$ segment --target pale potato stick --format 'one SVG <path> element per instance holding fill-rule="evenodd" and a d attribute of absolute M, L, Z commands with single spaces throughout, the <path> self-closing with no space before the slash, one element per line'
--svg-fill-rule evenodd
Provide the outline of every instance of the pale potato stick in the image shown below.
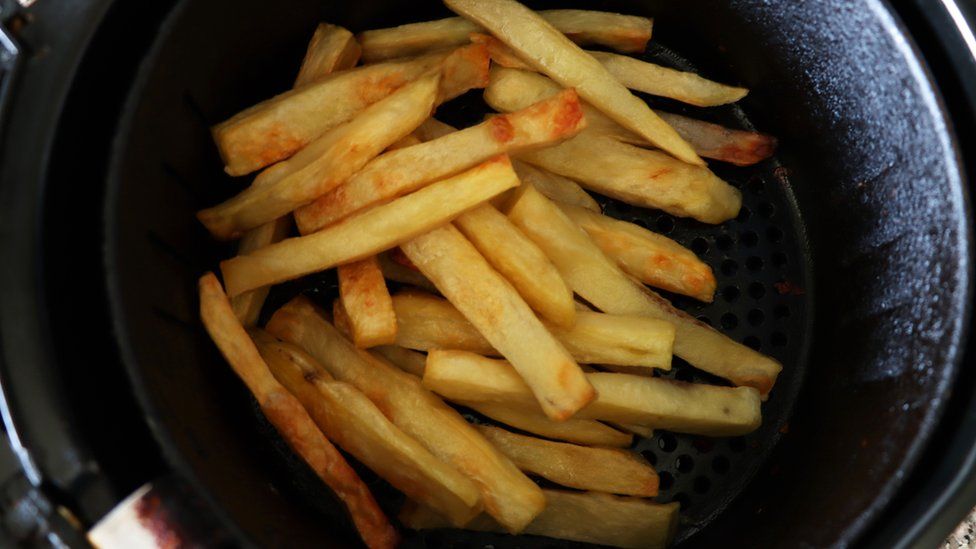
<path fill-rule="evenodd" d="M 741 206 L 741 193 L 705 167 L 687 165 L 657 150 L 648 150 L 617 141 L 611 137 L 585 132 L 558 145 L 546 149 L 523 153 L 520 158 L 535 165 L 578 181 L 584 188 L 639 206 L 660 209 L 680 217 L 691 217 L 707 223 L 717 224 L 736 217 Z"/>
<path fill-rule="evenodd" d="M 434 118 L 429 118 L 413 133 L 418 137 L 421 142 L 430 141 L 444 136 L 457 131 L 458 129 Z M 527 107 L 532 104 L 526 104 Z"/>
<path fill-rule="evenodd" d="M 296 346 L 280 342 L 268 334 L 255 334 L 255 342 L 273 374 L 302 404 L 323 433 L 342 448 L 410 498 L 436 509 L 457 526 L 462 526 L 482 511 L 480 492 L 472 481 L 430 453 L 423 445 L 391 423 L 371 401 L 352 385 L 336 381 L 312 358 Z"/>
<path fill-rule="evenodd" d="M 658 112 L 661 117 L 673 127 L 681 135 L 692 144 L 701 156 L 731 163 L 740 166 L 745 166 L 755 164 L 772 156 L 777 148 L 777 138 L 757 132 L 733 129 L 675 114 Z"/>
<path fill-rule="evenodd" d="M 555 442 L 518 434 L 494 426 L 480 425 L 478 430 L 524 472 L 534 474 L 565 487 L 615 494 L 654 498 L 658 493 L 658 475 L 650 465 L 636 453 L 614 448 L 596 448 L 561 442 Z"/>
<path fill-rule="evenodd" d="M 544 195 L 561 203 L 572 204 L 598 213 L 602 211 L 597 201 L 578 185 L 575 181 L 520 161 L 513 161 L 516 172 L 523 184 L 531 184 Z"/>
<path fill-rule="evenodd" d="M 643 438 L 651 438 L 653 435 L 653 428 L 635 424 L 622 423 L 616 422 L 607 422 L 612 426 L 625 432 L 634 434 Z"/>
<path fill-rule="evenodd" d="M 481 27 L 460 17 L 409 24 L 391 28 L 366 31 L 359 34 L 358 38 L 363 48 L 363 59 L 368 62 L 413 55 L 437 49 L 461 45 L 468 42 L 470 34 L 485 31 Z M 575 42 L 585 45 L 589 44 L 606 46 L 622 52 L 642 52 L 651 36 L 652 30 L 652 19 L 599 11 L 562 9 L 539 11 L 540 15 Z"/>
<path fill-rule="evenodd" d="M 505 156 L 488 161 L 459 175 L 438 182 L 409 195 L 361 213 L 333 226 L 308 236 L 287 239 L 247 255 L 239 256 L 222 262 L 221 267 L 229 292 L 234 295 L 259 287 L 292 279 L 376 254 L 441 225 L 467 210 L 520 183 Z"/>
<path fill-rule="evenodd" d="M 674 353 L 699 369 L 729 380 L 734 384 L 755 387 L 764 395 L 768 394 L 782 368 L 778 362 L 730 339 L 723 334 L 685 313 L 674 308 L 669 302 L 623 273 L 593 242 L 586 233 L 553 203 L 531 188 L 520 188 L 521 195 L 509 212 L 509 218 L 543 249 L 559 270 L 574 292 L 599 309 L 612 314 L 633 314 L 666 320 L 676 326 Z"/>
<path fill-rule="evenodd" d="M 376 159 L 343 185 L 296 212 L 295 217 L 300 233 L 305 234 L 317 230 L 369 206 L 415 190 L 431 182 L 457 173 L 491 157 L 507 153 L 514 154 L 558 143 L 577 134 L 585 125 L 579 106 L 579 100 L 574 91 L 567 90 L 549 99 L 509 114 L 493 118 L 481 124 L 414 146 L 389 152 Z"/>
<path fill-rule="evenodd" d="M 574 492 L 545 489 L 544 493 L 548 504 L 545 510 L 525 529 L 524 533 L 533 535 L 629 549 L 666 549 L 670 544 L 678 527 L 679 503 L 660 504 L 640 498 L 615 496 L 608 494 L 585 492 Z M 450 528 L 450 522 L 432 510 L 408 501 L 398 516 L 403 525 L 414 530 Z M 489 517 L 481 514 L 464 528 L 468 530 L 494 532 L 504 532 L 503 528 Z"/>
<path fill-rule="evenodd" d="M 472 244 L 452 225 L 446 225 L 402 244 L 401 249 L 447 298 L 504 357 L 508 358 L 532 390 L 546 415 L 557 420 L 566 420 L 596 396 L 578 365 L 566 350 L 549 332 L 513 287 L 493 269 Z"/>
<path fill-rule="evenodd" d="M 200 211 L 197 216 L 214 236 L 227 239 L 237 237 L 245 230 L 253 228 L 286 214 L 324 194 L 342 183 L 390 145 L 407 135 L 428 118 L 434 106 L 441 75 L 435 71 L 405 86 L 383 99 L 373 104 L 349 121 L 325 133 L 289 159 L 260 174 L 252 185 L 234 197 L 216 206 Z"/>
<path fill-rule="evenodd" d="M 631 57 L 608 52 L 590 51 L 590 55 L 594 57 L 606 68 L 608 72 L 627 88 L 658 96 L 666 97 L 700 107 L 711 107 L 735 102 L 746 96 L 749 89 L 721 84 L 704 78 L 692 72 L 684 72 L 650 63 Z"/>
<path fill-rule="evenodd" d="M 631 423 L 679 432 L 711 436 L 734 436 L 748 433 L 756 429 L 761 422 L 759 393 L 753 387 L 723 387 L 617 373 L 598 372 L 585 374 L 598 393 L 596 399 L 576 414 L 576 418 Z M 470 352 L 434 350 L 429 353 L 423 380 L 424 385 L 444 398 L 517 407 L 532 406 L 534 399 L 532 393 L 507 361 L 487 358 Z"/>
<path fill-rule="evenodd" d="M 370 491 L 338 451 L 319 430 L 302 406 L 272 375 L 253 342 L 236 317 L 216 277 L 210 272 L 199 279 L 200 313 L 205 328 L 229 364 L 254 396 L 265 416 L 288 444 L 334 492 L 346 506 L 360 535 L 367 546 L 373 548 L 391 548 L 397 545 L 399 536 L 375 501 Z"/>
<path fill-rule="evenodd" d="M 436 67 L 448 56 L 448 52 L 439 52 L 414 59 L 398 60 L 341 72 L 297 89 L 291 90 L 244 110 L 228 120 L 212 128 L 214 138 L 228 174 L 236 176 L 245 174 L 289 157 L 328 130 L 348 120 L 371 104 L 382 99 L 427 71 Z"/>
<path fill-rule="evenodd" d="M 377 255 L 381 271 L 386 279 L 405 284 L 411 285 L 432 292 L 437 291 L 433 284 L 423 276 L 420 272 L 405 266 L 390 258 L 389 252 L 384 252 Z"/>
<path fill-rule="evenodd" d="M 238 244 L 238 254 L 246 254 L 284 239 L 289 233 L 292 222 L 290 216 L 284 216 L 246 232 Z M 236 315 L 243 325 L 249 327 L 256 324 L 266 298 L 270 289 L 270 286 L 264 286 L 236 296 L 231 299 L 231 303 Z"/>
<path fill-rule="evenodd" d="M 494 36 L 511 47 L 521 59 L 566 87 L 576 89 L 583 98 L 622 125 L 684 162 L 701 166 L 705 165 L 691 147 L 666 123 L 653 113 L 646 103 L 634 95 L 615 79 L 594 57 L 577 46 L 537 14 L 514 0 L 446 0 L 444 4 L 459 14 L 486 27 Z"/>
<path fill-rule="evenodd" d="M 426 362 L 426 355 L 422 353 L 403 347 L 396 345 L 383 345 L 371 349 L 371 352 L 378 355 L 402 370 L 418 377 L 422 377 Z"/>
<path fill-rule="evenodd" d="M 538 246 L 519 231 L 506 216 L 489 204 L 483 204 L 459 216 L 453 223 L 500 274 L 510 282 L 531 307 L 552 324 L 562 327 L 573 327 L 576 317 L 573 301 L 573 292 L 566 286 L 558 272 Z"/>
<path fill-rule="evenodd" d="M 421 292 L 406 291 L 397 293 L 392 299 L 398 326 L 396 344 L 405 348 L 423 351 L 434 349 L 461 349 L 488 355 L 499 355 L 487 340 L 464 316 L 461 312 L 446 300 Z"/>
<path fill-rule="evenodd" d="M 520 430 L 548 438 L 589 445 L 616 447 L 629 447 L 633 437 L 594 420 L 570 418 L 564 421 L 553 421 L 537 410 L 513 408 L 494 404 L 456 401 L 460 404 L 496 421 L 506 424 Z"/>
<path fill-rule="evenodd" d="M 351 32 L 342 27 L 321 22 L 317 27 L 309 44 L 294 85 L 296 87 L 313 82 L 334 72 L 349 69 L 355 66 L 361 54 L 361 49 Z"/>
<path fill-rule="evenodd" d="M 525 70 L 533 70 L 532 67 L 523 61 L 507 46 L 504 43 L 490 35 L 479 33 L 472 33 L 470 37 L 471 42 L 477 44 L 482 44 L 486 46 L 492 62 L 506 68 L 511 68 Z"/>
<path fill-rule="evenodd" d="M 672 292 L 693 297 L 705 302 L 712 302 L 716 287 L 716 281 L 712 270 L 691 251 L 665 236 L 657 234 L 635 224 L 618 220 L 574 206 L 564 204 L 559 207 L 576 223 L 586 231 L 589 236 L 608 258 L 614 260 L 621 269 L 646 284 Z"/>
<path fill-rule="evenodd" d="M 354 385 L 376 404 L 392 422 L 409 435 L 417 439 L 435 455 L 472 479 L 480 489 L 486 511 L 513 533 L 520 532 L 545 506 L 545 500 L 540 489 L 519 471 L 452 408 L 424 388 L 416 378 L 354 346 L 339 334 L 307 299 L 297 298 L 275 313 L 267 327 L 271 334 L 301 347 L 311 355 L 337 379 Z"/>
<path fill-rule="evenodd" d="M 371 256 L 361 260 L 337 266 L 340 300 L 350 322 L 351 338 L 357 347 L 366 348 L 393 343 L 396 339 L 397 324 L 392 302 L 376 257 Z"/>

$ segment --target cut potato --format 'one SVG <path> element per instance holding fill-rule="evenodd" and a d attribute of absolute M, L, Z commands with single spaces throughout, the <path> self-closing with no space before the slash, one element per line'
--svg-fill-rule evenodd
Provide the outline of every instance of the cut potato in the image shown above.
<path fill-rule="evenodd" d="M 635 424 L 631 424 L 615 422 L 609 422 L 612 426 L 625 432 L 634 434 L 643 438 L 650 438 L 654 435 L 653 428 Z"/>
<path fill-rule="evenodd" d="M 390 248 L 441 225 L 467 210 L 519 184 L 508 157 L 498 157 L 463 173 L 426 187 L 412 194 L 361 213 L 325 230 L 307 236 L 287 239 L 252 253 L 223 261 L 221 267 L 229 292 L 234 295 L 259 287 L 284 281 L 364 258 Z"/>
<path fill-rule="evenodd" d="M 461 349 L 488 355 L 499 355 L 487 340 L 464 316 L 461 312 L 446 300 L 423 292 L 405 291 L 393 295 L 393 304 L 398 325 L 396 344 L 404 348 L 422 351 L 428 351 L 434 349 Z"/>
<path fill-rule="evenodd" d="M 511 47 L 520 58 L 531 66 L 546 74 L 567 88 L 575 88 L 581 97 L 619 123 L 684 162 L 700 166 L 705 165 L 688 143 L 650 109 L 645 102 L 632 94 L 621 84 L 591 55 L 581 49 L 537 14 L 514 0 L 445 0 L 446 5 L 455 12 L 485 27 L 497 38 Z"/>
<path fill-rule="evenodd" d="M 602 211 L 597 201 L 593 198 L 574 181 L 567 178 L 520 161 L 514 161 L 513 165 L 519 177 L 523 184 L 527 183 L 532 185 L 540 192 L 551 199 L 568 204 L 572 204 L 598 213 Z"/>
<path fill-rule="evenodd" d="M 410 498 L 431 507 L 446 517 L 456 526 L 463 526 L 482 511 L 480 491 L 471 480 L 434 456 L 422 445 L 390 422 L 370 400 L 352 385 L 336 381 L 315 360 L 293 345 L 280 342 L 268 334 L 259 332 L 254 338 L 263 356 L 275 377 L 299 400 L 322 431 L 338 445 Z"/>
<path fill-rule="evenodd" d="M 406 372 L 418 377 L 422 377 L 426 362 L 426 355 L 422 353 L 403 347 L 396 345 L 383 345 L 371 349 L 371 353 L 377 355 Z"/>
<path fill-rule="evenodd" d="M 280 241 L 288 235 L 291 229 L 292 221 L 290 216 L 283 216 L 273 221 L 247 231 L 239 242 L 237 250 L 239 254 L 246 254 Z M 231 304 L 238 319 L 247 327 L 256 325 L 271 286 L 263 286 L 231 298 Z"/>
<path fill-rule="evenodd" d="M 538 246 L 519 231 L 506 216 L 489 204 L 484 204 L 459 216 L 453 223 L 500 274 L 508 280 L 531 307 L 545 319 L 559 327 L 572 327 L 576 319 L 572 291 L 568 289 L 558 272 Z"/>
<path fill-rule="evenodd" d="M 679 503 L 659 504 L 640 498 L 624 497 L 598 493 L 559 491 L 547 489 L 544 492 L 548 505 L 541 515 L 526 528 L 524 533 L 553 538 L 630 549 L 664 549 L 669 546 L 677 530 L 679 514 Z M 450 523 L 431 509 L 408 501 L 398 517 L 406 527 L 416 530 L 450 528 Z M 492 532 L 505 532 L 503 528 L 489 517 L 482 514 L 465 527 L 469 530 Z"/>
<path fill-rule="evenodd" d="M 365 259 L 338 266 L 337 270 L 340 299 L 343 308 L 349 317 L 351 338 L 358 348 L 366 348 L 395 343 L 397 324 L 392 302 L 376 257 L 371 256 Z"/>
<path fill-rule="evenodd" d="M 295 453 L 301 457 L 322 481 L 326 483 L 346 506 L 364 543 L 371 548 L 393 548 L 398 544 L 399 536 L 378 505 L 367 487 L 339 452 L 319 430 L 300 403 L 274 378 L 253 342 L 236 317 L 228 299 L 214 273 L 208 273 L 199 279 L 200 315 L 206 330 L 229 364 L 253 395 L 265 416 Z"/>
<path fill-rule="evenodd" d="M 577 134 L 585 125 L 575 91 L 567 90 L 547 100 L 510 114 L 494 118 L 476 126 L 445 135 L 435 140 L 387 153 L 376 159 L 343 185 L 296 212 L 296 222 L 301 233 L 307 234 L 329 225 L 359 210 L 417 189 L 429 183 L 457 173 L 498 154 L 522 152 L 558 143 Z"/>
<path fill-rule="evenodd" d="M 546 415 L 557 420 L 567 419 L 593 399 L 594 394 L 578 365 L 564 348 L 547 330 L 512 286 L 494 270 L 472 244 L 452 225 L 447 225 L 404 243 L 400 248 L 421 271 L 503 356 L 509 359 L 532 390 Z"/>
<path fill-rule="evenodd" d="M 617 373 L 587 373 L 586 377 L 597 391 L 597 397 L 591 404 L 577 412 L 576 418 L 630 423 L 674 431 L 709 436 L 736 436 L 754 431 L 761 423 L 759 393 L 752 387 L 723 387 Z M 489 358 L 463 351 L 437 351 L 429 352 L 423 382 L 426 387 L 448 399 L 495 404 L 511 407 L 531 406 L 534 400 L 531 391 L 508 362 Z"/>
<path fill-rule="evenodd" d="M 481 425 L 478 430 L 524 472 L 532 474 L 566 487 L 614 494 L 644 497 L 655 497 L 658 493 L 658 475 L 646 461 L 634 452 L 612 448 L 595 448 L 560 442 L 555 442 L 513 433 L 493 426 Z"/>
<path fill-rule="evenodd" d="M 523 431 L 552 439 L 562 440 L 579 444 L 615 447 L 629 447 L 632 441 L 632 436 L 612 428 L 598 421 L 572 418 L 564 421 L 555 421 L 547 417 L 537 409 L 510 407 L 488 403 L 481 403 L 457 401 L 457 403 L 473 410 L 491 419 Z"/>
<path fill-rule="evenodd" d="M 730 339 L 726 336 L 684 312 L 677 310 L 666 300 L 627 275 L 599 250 L 587 234 L 553 203 L 533 189 L 524 187 L 519 187 L 520 196 L 509 211 L 509 218 L 548 255 L 574 292 L 598 309 L 611 314 L 634 314 L 669 321 L 676 327 L 674 353 L 699 369 L 729 380 L 738 385 L 754 387 L 764 395 L 768 394 L 782 368 L 778 362 Z"/>
<path fill-rule="evenodd" d="M 418 54 L 442 48 L 462 45 L 468 42 L 470 34 L 483 32 L 482 28 L 471 22 L 459 17 L 408 24 L 391 28 L 365 31 L 357 36 L 362 45 L 364 61 L 371 62 Z M 652 19 L 606 12 L 566 9 L 540 11 L 540 15 L 575 42 L 581 44 L 601 45 L 623 52 L 642 52 L 651 36 L 652 30 Z"/>
<path fill-rule="evenodd" d="M 625 272 L 646 284 L 672 292 L 693 297 L 705 302 L 712 302 L 716 287 L 716 281 L 712 270 L 691 251 L 665 236 L 657 234 L 635 224 L 618 220 L 571 205 L 560 205 L 561 209 L 577 224 L 584 229 L 596 245 Z"/>
<path fill-rule="evenodd" d="M 361 49 L 351 32 L 342 27 L 321 22 L 317 27 L 310 42 L 295 82 L 294 87 L 298 87 L 318 80 L 334 72 L 353 68 L 359 60 L 361 53 Z"/>
<path fill-rule="evenodd" d="M 743 166 L 755 164 L 772 156 L 777 148 L 777 138 L 757 132 L 733 129 L 672 113 L 659 112 L 658 114 L 692 145 L 701 156 Z"/>

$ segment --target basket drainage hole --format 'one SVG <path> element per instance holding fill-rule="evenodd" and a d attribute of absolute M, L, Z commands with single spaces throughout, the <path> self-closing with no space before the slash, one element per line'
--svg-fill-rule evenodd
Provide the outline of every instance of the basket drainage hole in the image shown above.
<path fill-rule="evenodd" d="M 694 467 L 694 461 L 692 457 L 688 455 L 680 455 L 675 461 L 675 466 L 678 471 L 682 473 L 688 473 L 692 471 Z"/>
<path fill-rule="evenodd" d="M 767 202 L 764 202 L 759 205 L 758 209 L 759 215 L 763 217 L 768 219 L 772 217 L 775 213 L 776 209 L 772 204 Z"/>
<path fill-rule="evenodd" d="M 659 491 L 665 491 L 669 490 L 672 486 L 674 481 L 674 477 L 669 473 L 665 471 L 659 473 Z"/>
<path fill-rule="evenodd" d="M 763 284 L 759 282 L 754 282 L 749 285 L 748 290 L 750 297 L 757 300 L 762 298 L 766 292 L 765 288 Z"/>
<path fill-rule="evenodd" d="M 663 451 L 669 453 L 674 451 L 677 447 L 677 441 L 673 434 L 667 433 L 663 433 L 660 437 L 658 443 L 659 448 Z"/>
<path fill-rule="evenodd" d="M 675 223 L 673 218 L 669 216 L 662 216 L 657 219 L 656 223 L 657 231 L 663 234 L 667 234 L 673 231 Z"/>
<path fill-rule="evenodd" d="M 731 237 L 723 234 L 724 235 L 719 235 L 716 239 L 716 245 L 720 250 L 727 251 L 731 249 L 733 245 L 733 241 Z"/>
<path fill-rule="evenodd" d="M 731 330 L 738 326 L 738 318 L 735 314 L 731 313 L 727 313 L 721 316 L 721 324 L 724 329 Z"/>
<path fill-rule="evenodd" d="M 763 268 L 764 262 L 760 257 L 752 256 L 747 259 L 746 264 L 747 269 L 751 271 L 759 271 Z"/>
<path fill-rule="evenodd" d="M 753 247 L 757 245 L 759 240 L 758 234 L 753 231 L 746 231 L 739 236 L 743 244 L 748 247 Z"/>
<path fill-rule="evenodd" d="M 690 508 L 690 499 L 687 495 L 683 493 L 679 493 L 674 496 L 673 500 L 679 503 L 681 511 L 685 511 Z"/>
<path fill-rule="evenodd" d="M 727 473 L 730 467 L 730 463 L 727 457 L 723 456 L 716 456 L 712 461 L 712 470 L 719 474 L 723 474 Z"/>
<path fill-rule="evenodd" d="M 655 453 L 649 450 L 641 451 L 641 454 L 647 461 L 651 466 L 656 466 L 657 461 L 657 457 Z"/>
<path fill-rule="evenodd" d="M 762 310 L 754 309 L 749 311 L 747 318 L 750 325 L 755 326 L 759 326 L 763 323 L 765 319 L 765 315 Z"/>
<path fill-rule="evenodd" d="M 692 241 L 691 245 L 691 249 L 698 255 L 703 255 L 707 253 L 709 248 L 708 241 L 701 237 L 697 237 Z"/>
<path fill-rule="evenodd" d="M 707 477 L 701 476 L 694 479 L 693 487 L 694 493 L 701 494 L 706 494 L 709 490 L 711 486 L 710 480 Z"/>
<path fill-rule="evenodd" d="M 737 272 L 738 268 L 738 263 L 731 259 L 727 259 L 722 262 L 721 267 L 721 271 L 723 275 L 729 276 L 733 276 Z"/>

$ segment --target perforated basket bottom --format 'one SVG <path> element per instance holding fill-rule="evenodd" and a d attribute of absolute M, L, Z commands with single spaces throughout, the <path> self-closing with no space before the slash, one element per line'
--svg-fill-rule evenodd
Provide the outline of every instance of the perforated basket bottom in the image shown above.
<path fill-rule="evenodd" d="M 810 265 L 804 230 L 784 168 L 773 158 L 752 167 L 737 167 L 710 161 L 711 170 L 743 192 L 743 208 L 737 218 L 716 227 L 596 196 L 607 215 L 632 222 L 666 235 L 692 250 L 713 269 L 719 286 L 713 303 L 705 304 L 683 296 L 667 295 L 675 305 L 724 332 L 728 336 L 779 360 L 785 366 L 768 401 L 763 404 L 763 425 L 747 436 L 732 438 L 711 438 L 657 431 L 651 439 L 637 439 L 633 447 L 655 467 L 660 476 L 660 502 L 680 501 L 681 509 L 678 543 L 692 536 L 733 501 L 759 469 L 782 434 L 788 431 L 788 418 L 802 380 L 811 314 Z M 513 536 L 447 530 L 415 533 L 404 530 L 405 546 L 486 547 L 565 547 L 568 543 L 530 536 Z M 326 307 L 337 295 L 334 273 L 329 272 L 277 287 L 269 298 L 266 314 L 301 291 Z M 332 498 L 278 440 L 276 444 L 283 457 L 285 483 L 313 506 L 327 512 L 321 502 Z M 738 106 L 698 110 L 668 101 L 645 97 L 652 106 L 732 126 L 753 128 Z M 463 127 L 480 121 L 487 109 L 478 93 L 472 92 L 439 109 L 438 118 Z M 728 382 L 697 370 L 675 356 L 672 371 L 660 373 L 662 377 L 728 386 Z M 403 497 L 361 466 L 383 507 L 394 517 Z M 657 44 L 645 56 L 648 60 L 686 70 L 694 70 L 688 62 Z"/>

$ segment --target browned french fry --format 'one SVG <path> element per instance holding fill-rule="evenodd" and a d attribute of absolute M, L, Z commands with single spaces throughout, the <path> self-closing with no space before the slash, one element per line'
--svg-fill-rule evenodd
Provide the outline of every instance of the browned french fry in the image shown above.
<path fill-rule="evenodd" d="M 422 377 L 426 362 L 426 355 L 422 353 L 403 347 L 396 345 L 383 345 L 371 349 L 371 352 L 378 355 L 387 361 L 398 367 L 402 370 L 418 377 Z"/>
<path fill-rule="evenodd" d="M 424 388 L 416 378 L 354 346 L 344 338 L 322 316 L 320 311 L 304 298 L 296 298 L 274 314 L 267 327 L 271 334 L 301 347 L 311 355 L 337 379 L 354 385 L 376 404 L 395 425 L 419 441 L 436 456 L 472 479 L 480 489 L 486 511 L 513 533 L 520 532 L 546 505 L 540 489 L 520 472 L 455 411 Z"/>
<path fill-rule="evenodd" d="M 452 224 L 429 232 L 403 244 L 401 248 L 410 259 L 501 354 L 509 359 L 532 390 L 546 415 L 557 420 L 567 419 L 593 399 L 595 395 L 577 364 L 561 344 L 550 334 L 525 302 L 505 279 L 500 276 Z"/>
<path fill-rule="evenodd" d="M 457 403 L 467 407 L 489 418 L 524 431 L 552 439 L 563 440 L 580 444 L 616 447 L 628 447 L 632 441 L 632 436 L 612 428 L 598 421 L 572 418 L 564 421 L 553 421 L 537 410 L 509 407 L 488 403 L 479 403 L 458 401 Z"/>
<path fill-rule="evenodd" d="M 300 349 L 260 332 L 254 336 L 260 351 L 275 377 L 299 400 L 322 431 L 337 444 L 413 500 L 424 503 L 450 519 L 457 526 L 463 526 L 482 510 L 480 492 L 471 480 L 434 456 L 422 445 L 390 422 L 370 400 L 352 385 L 336 381 L 312 358 Z"/>
<path fill-rule="evenodd" d="M 219 238 L 235 238 L 244 231 L 280 217 L 311 201 L 339 185 L 387 147 L 410 133 L 428 117 L 435 103 L 441 73 L 434 72 L 406 85 L 389 96 L 371 105 L 351 120 L 327 132 L 289 159 L 260 174 L 252 185 L 234 197 L 219 205 L 200 211 L 197 216 L 213 235 Z"/>
<path fill-rule="evenodd" d="M 692 144 L 701 156 L 743 166 L 755 164 L 772 156 L 777 146 L 777 138 L 757 132 L 733 129 L 671 113 L 659 112 L 657 113 L 681 135 Z"/>
<path fill-rule="evenodd" d="M 323 231 L 302 237 L 287 239 L 247 255 L 239 256 L 220 263 L 229 292 L 234 295 L 259 287 L 295 278 L 373 255 L 441 225 L 467 210 L 518 184 L 518 180 L 507 157 L 498 157 L 463 173 L 428 186 L 412 194 L 363 212 Z"/>
<path fill-rule="evenodd" d="M 238 254 L 246 254 L 284 239 L 289 233 L 291 226 L 291 217 L 284 216 L 246 232 L 238 245 Z M 256 324 L 270 287 L 263 286 L 231 298 L 231 303 L 235 313 L 244 326 L 250 327 Z"/>
<path fill-rule="evenodd" d="M 398 326 L 396 344 L 405 348 L 424 351 L 435 349 L 462 349 L 489 355 L 498 355 L 498 353 L 485 338 L 464 316 L 461 312 L 446 300 L 421 292 L 406 291 L 395 294 L 392 299 Z"/>
<path fill-rule="evenodd" d="M 626 374 L 601 372 L 584 374 L 597 391 L 596 400 L 576 413 L 576 418 L 631 423 L 680 432 L 711 436 L 732 436 L 748 433 L 756 429 L 761 422 L 759 393 L 752 387 L 722 387 Z M 504 405 L 510 407 L 532 407 L 534 399 L 531 391 L 508 362 L 463 351 L 448 351 L 437 350 L 429 352 L 423 380 L 425 386 L 448 399 Z"/>
<path fill-rule="evenodd" d="M 405 284 L 411 285 L 429 292 L 438 292 L 433 284 L 414 268 L 409 268 L 392 259 L 389 252 L 383 252 L 377 256 L 381 271 L 386 279 Z M 390 251 L 399 251 L 398 247 Z"/>
<path fill-rule="evenodd" d="M 591 55 L 581 49 L 537 14 L 514 0 L 445 0 L 446 5 L 455 12 L 485 27 L 497 38 L 511 47 L 522 60 L 566 87 L 576 89 L 582 97 L 616 121 L 682 161 L 693 165 L 704 166 L 703 162 L 689 145 L 669 126 L 650 110 L 645 102 L 635 96 L 621 84 Z"/>
<path fill-rule="evenodd" d="M 659 504 L 641 498 L 623 497 L 599 493 L 562 491 L 546 489 L 544 493 L 548 504 L 542 514 L 525 529 L 523 533 L 554 538 L 631 549 L 666 549 L 670 544 L 678 527 L 679 503 Z M 408 501 L 399 515 L 401 523 L 414 530 L 450 528 L 450 522 L 430 509 Z M 489 517 L 481 514 L 465 527 L 469 530 L 496 532 L 505 531 Z"/>
<path fill-rule="evenodd" d="M 366 31 L 358 36 L 363 48 L 363 59 L 368 62 L 417 54 L 437 49 L 467 44 L 470 34 L 483 32 L 482 28 L 473 23 L 459 17 L 440 20 L 409 24 L 391 28 Z M 642 52 L 651 36 L 652 30 L 652 19 L 606 12 L 564 9 L 539 11 L 540 15 L 576 43 L 602 45 L 624 52 Z"/>
<path fill-rule="evenodd" d="M 298 87 L 320 79 L 334 72 L 349 69 L 355 66 L 359 59 L 362 50 L 350 31 L 342 27 L 321 22 L 317 27 L 310 42 L 295 82 L 294 87 Z"/>
<path fill-rule="evenodd" d="M 644 497 L 655 497 L 658 493 L 658 475 L 650 465 L 636 453 L 614 448 L 598 448 L 545 440 L 514 433 L 492 426 L 483 425 L 478 427 L 482 434 L 524 472 L 536 475 L 563 486 L 583 490 Z"/>
<path fill-rule="evenodd" d="M 200 313 L 205 328 L 229 364 L 255 397 L 265 416 L 289 445 L 334 492 L 345 504 L 362 539 L 368 547 L 391 548 L 397 545 L 399 537 L 377 504 L 369 490 L 339 452 L 319 430 L 302 406 L 272 375 L 254 344 L 236 317 L 216 277 L 210 272 L 199 279 Z"/>
<path fill-rule="evenodd" d="M 624 271 L 644 283 L 676 293 L 686 295 L 707 302 L 712 302 L 716 286 L 716 281 L 711 269 L 691 251 L 665 236 L 654 233 L 635 224 L 618 220 L 574 206 L 564 204 L 559 207 L 576 223 L 583 228 L 598 247 Z"/>
<path fill-rule="evenodd" d="M 663 298 L 629 277 L 604 255 L 583 230 L 555 205 L 532 188 L 520 188 L 521 195 L 509 212 L 509 218 L 545 251 L 572 289 L 585 300 L 601 310 L 613 314 L 633 314 L 666 320 L 675 325 L 674 353 L 698 368 L 731 381 L 736 384 L 757 388 L 763 395 L 767 395 L 782 368 L 778 362 L 730 339 L 726 336 L 685 313 L 676 309 Z"/>
<path fill-rule="evenodd" d="M 572 327 L 576 319 L 572 292 L 566 286 L 558 272 L 541 250 L 518 230 L 505 216 L 489 204 L 484 204 L 459 216 L 453 223 L 500 274 L 508 280 L 531 307 L 552 324 L 562 327 Z"/>
<path fill-rule="evenodd" d="M 598 213 L 602 211 L 597 201 L 593 198 L 573 180 L 519 161 L 513 161 L 513 165 L 521 181 L 532 185 L 545 196 L 562 203 L 572 204 Z"/>
<path fill-rule="evenodd" d="M 301 233 L 308 234 L 369 206 L 412 191 L 434 181 L 454 174 L 498 154 L 517 153 L 554 144 L 576 135 L 585 125 L 575 92 L 568 90 L 545 101 L 502 117 L 496 117 L 481 124 L 421 144 L 387 153 L 381 156 L 344 184 L 296 212 L 296 222 Z"/>
<path fill-rule="evenodd" d="M 607 422 L 612 426 L 625 432 L 634 434 L 643 438 L 651 438 L 653 435 L 653 428 L 635 424 L 622 423 L 616 422 Z"/>
<path fill-rule="evenodd" d="M 393 343 L 396 339 L 397 324 L 392 302 L 376 257 L 371 256 L 365 259 L 342 265 L 337 267 L 340 300 L 349 318 L 352 339 L 358 348 L 366 348 Z"/>

